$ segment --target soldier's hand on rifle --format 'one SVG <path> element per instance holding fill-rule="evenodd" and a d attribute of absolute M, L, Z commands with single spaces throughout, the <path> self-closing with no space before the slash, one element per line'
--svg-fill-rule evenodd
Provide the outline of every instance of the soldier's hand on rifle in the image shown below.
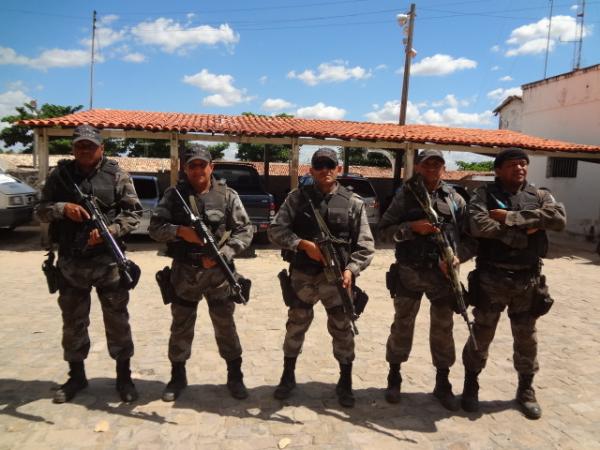
<path fill-rule="evenodd" d="M 87 245 L 89 247 L 97 245 L 103 242 L 103 240 L 98 229 L 93 229 L 90 233 L 88 238 Z"/>
<path fill-rule="evenodd" d="M 343 272 L 343 281 L 342 285 L 344 289 L 347 289 L 351 287 L 352 283 L 353 275 L 351 271 L 347 269 Z"/>
<path fill-rule="evenodd" d="M 73 203 L 66 203 L 64 207 L 64 211 L 63 212 L 64 216 L 71 220 L 75 222 L 82 222 L 90 219 L 89 213 L 81 206 L 77 204 Z"/>
<path fill-rule="evenodd" d="M 177 230 L 177 237 L 178 237 L 188 242 L 200 245 L 205 245 L 205 243 L 198 235 L 192 227 L 184 226 L 179 226 Z"/>
<path fill-rule="evenodd" d="M 202 256 L 201 258 L 202 266 L 205 269 L 209 269 L 215 267 L 217 264 L 215 260 L 210 257 L 206 256 Z"/>
<path fill-rule="evenodd" d="M 528 228 L 526 231 L 527 234 L 530 235 L 535 233 L 540 230 L 538 229 L 540 228 Z"/>
<path fill-rule="evenodd" d="M 410 227 L 412 231 L 418 234 L 423 235 L 427 235 L 439 232 L 439 228 L 430 223 L 427 219 L 421 219 L 415 221 L 409 222 Z"/>
<path fill-rule="evenodd" d="M 439 267 L 443 274 L 448 278 L 449 278 L 448 270 L 448 266 L 444 260 L 440 259 L 439 263 Z M 454 256 L 453 262 L 453 266 L 455 269 L 460 265 L 460 261 L 457 256 Z"/>
<path fill-rule="evenodd" d="M 489 215 L 491 219 L 495 220 L 500 223 L 502 223 L 502 224 L 506 222 L 506 218 L 508 214 L 508 211 L 503 209 L 494 209 L 489 211 Z"/>
<path fill-rule="evenodd" d="M 324 258 L 317 244 L 311 241 L 305 240 L 301 240 L 299 244 L 298 243 L 298 248 L 306 253 L 311 259 L 325 263 Z"/>

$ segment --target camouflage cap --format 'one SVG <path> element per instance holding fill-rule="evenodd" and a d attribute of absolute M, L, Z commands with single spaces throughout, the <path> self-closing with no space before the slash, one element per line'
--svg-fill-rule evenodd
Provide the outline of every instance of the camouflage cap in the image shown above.
<path fill-rule="evenodd" d="M 436 158 L 440 159 L 445 164 L 445 160 L 443 154 L 440 150 L 431 149 L 427 149 L 420 152 L 417 157 L 417 164 L 419 164 L 430 158 Z"/>
<path fill-rule="evenodd" d="M 210 152 L 206 146 L 200 145 L 196 145 L 191 149 L 185 152 L 185 164 L 189 164 L 192 160 L 202 160 L 211 163 L 212 161 L 212 157 Z"/>
<path fill-rule="evenodd" d="M 315 161 L 319 159 L 328 159 L 332 161 L 337 165 L 339 163 L 336 151 L 330 148 L 322 147 L 317 150 L 312 156 L 311 161 L 311 165 L 314 165 Z"/>
<path fill-rule="evenodd" d="M 85 140 L 92 142 L 98 146 L 102 145 L 102 138 L 99 130 L 91 125 L 86 124 L 75 127 L 73 134 L 73 144 Z"/>

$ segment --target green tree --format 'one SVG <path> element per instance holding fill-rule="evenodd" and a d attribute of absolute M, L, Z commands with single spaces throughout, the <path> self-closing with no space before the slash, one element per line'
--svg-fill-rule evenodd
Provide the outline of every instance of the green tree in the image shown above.
<path fill-rule="evenodd" d="M 366 153 L 364 148 L 357 147 L 347 147 L 340 149 L 339 154 L 340 160 L 343 161 L 344 154 L 345 150 L 349 155 L 349 165 L 360 166 L 383 167 L 391 167 L 391 162 L 385 156 L 378 153 Z"/>
<path fill-rule="evenodd" d="M 0 120 L 12 125 L 0 131 L 0 139 L 4 141 L 7 147 L 9 147 L 19 144 L 24 148 L 23 153 L 31 153 L 33 150 L 33 133 L 31 128 L 25 126 L 17 125 L 17 121 L 29 119 L 44 119 L 63 116 L 74 113 L 82 109 L 84 105 L 72 106 L 68 106 L 49 104 L 44 104 L 38 108 L 37 103 L 33 100 L 21 106 L 15 108 L 16 114 L 3 117 Z M 71 148 L 70 139 L 60 138 L 54 138 L 49 140 L 49 154 L 61 154 L 70 153 Z"/>
<path fill-rule="evenodd" d="M 269 161 L 274 162 L 285 162 L 289 161 L 291 154 L 291 145 L 259 144 L 239 144 L 236 156 L 237 158 L 243 161 L 263 161 L 265 149 L 269 152 Z M 242 116 L 261 117 L 271 117 L 265 115 L 257 114 L 250 112 L 243 112 Z M 275 117 L 290 118 L 294 116 L 283 113 L 275 116 Z"/>
<path fill-rule="evenodd" d="M 493 171 L 493 161 L 489 161 L 471 162 L 461 161 L 457 161 L 456 164 L 460 171 L 468 171 L 489 172 Z"/>

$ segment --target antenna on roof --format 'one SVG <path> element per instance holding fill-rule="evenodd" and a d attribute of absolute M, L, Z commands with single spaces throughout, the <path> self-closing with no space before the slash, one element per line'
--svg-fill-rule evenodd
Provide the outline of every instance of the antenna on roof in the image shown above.
<path fill-rule="evenodd" d="M 549 50 L 550 44 L 551 28 L 552 22 L 553 4 L 553 0 L 550 0 L 550 4 L 549 19 L 548 28 L 547 39 L 545 55 L 544 71 L 544 75 L 543 77 L 545 80 L 547 73 L 547 69 Z"/>
<path fill-rule="evenodd" d="M 578 7 L 578 11 L 576 17 L 576 32 L 579 31 L 579 36 L 575 42 L 573 62 L 573 70 L 576 70 L 580 68 L 581 60 L 581 54 L 583 38 L 584 24 L 585 4 L 585 0 L 581 0 L 580 6 Z"/>
<path fill-rule="evenodd" d="M 91 110 L 93 106 L 93 85 L 94 63 L 94 52 L 95 48 L 94 46 L 95 42 L 96 22 L 96 15 L 97 13 L 94 9 L 93 14 L 92 32 L 91 47 L 91 52 L 90 75 L 90 88 L 89 109 Z"/>

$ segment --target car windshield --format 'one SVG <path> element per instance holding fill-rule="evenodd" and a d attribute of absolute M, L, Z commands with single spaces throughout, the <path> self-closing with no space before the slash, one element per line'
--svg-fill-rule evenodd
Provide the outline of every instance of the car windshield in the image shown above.
<path fill-rule="evenodd" d="M 345 178 L 337 178 L 340 184 L 346 187 L 351 187 L 354 193 L 359 195 L 364 198 L 371 197 L 376 197 L 376 194 L 373 189 L 370 183 L 366 180 L 361 179 Z"/>
<path fill-rule="evenodd" d="M 157 187 L 155 181 L 151 179 L 133 178 L 135 189 L 139 199 L 154 199 L 158 197 Z"/>
<path fill-rule="evenodd" d="M 261 191 L 260 182 L 257 174 L 245 167 L 215 167 L 213 174 L 216 179 L 225 179 L 228 186 L 236 190 L 241 190 L 245 192 L 252 191 Z"/>

